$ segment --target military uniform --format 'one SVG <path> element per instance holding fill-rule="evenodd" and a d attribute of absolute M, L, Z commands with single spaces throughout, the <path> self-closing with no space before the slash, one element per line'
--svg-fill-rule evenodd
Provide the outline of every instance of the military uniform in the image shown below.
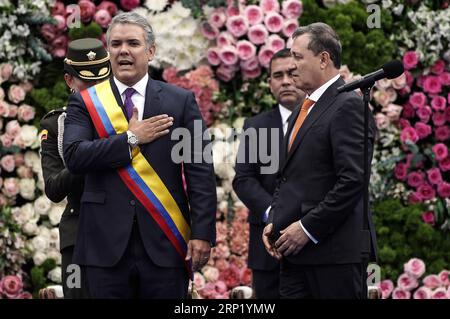
<path fill-rule="evenodd" d="M 81 267 L 81 288 L 68 288 L 67 277 L 75 273 L 75 269 L 67 268 L 71 263 L 78 230 L 78 223 L 80 207 L 80 201 L 83 191 L 84 177 L 70 173 L 64 164 L 62 144 L 63 146 L 64 123 L 66 112 L 66 107 L 51 111 L 41 119 L 42 134 L 41 141 L 41 161 L 45 185 L 45 193 L 52 202 L 59 202 L 67 197 L 68 203 L 62 216 L 59 227 L 60 237 L 60 249 L 62 256 L 62 274 L 64 298 L 89 298 L 87 280 L 84 267 Z M 64 61 L 64 72 L 82 81 L 88 86 L 109 77 L 111 71 L 108 53 L 99 39 L 86 38 L 73 41 L 69 43 L 66 57 Z M 69 283 L 76 283 L 70 276 Z M 80 89 L 79 83 L 75 88 Z M 67 82 L 68 86 L 74 83 Z"/>

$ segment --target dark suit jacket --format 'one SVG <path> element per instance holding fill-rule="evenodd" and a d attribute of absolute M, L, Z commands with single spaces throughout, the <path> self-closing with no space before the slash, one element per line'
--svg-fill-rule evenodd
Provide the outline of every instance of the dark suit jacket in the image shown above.
<path fill-rule="evenodd" d="M 249 267 L 256 270 L 273 270 L 280 266 L 277 259 L 270 256 L 265 249 L 262 240 L 262 234 L 265 224 L 263 220 L 264 213 L 271 203 L 276 184 L 276 173 L 270 174 L 261 174 L 261 167 L 268 166 L 258 155 L 255 163 L 250 163 L 249 150 L 252 147 L 259 151 L 261 143 L 268 145 L 267 154 L 274 156 L 279 162 L 279 153 L 283 138 L 282 121 L 278 105 L 273 110 L 267 111 L 245 120 L 243 130 L 246 131 L 250 128 L 258 129 L 267 129 L 267 136 L 257 135 L 253 139 L 250 134 L 245 143 L 242 137 L 235 167 L 236 174 L 233 181 L 233 187 L 237 195 L 250 211 L 248 219 L 250 226 L 250 233 L 248 263 Z M 278 136 L 275 134 L 272 138 L 271 129 L 276 129 Z M 276 144 L 272 146 L 271 139 L 275 140 Z M 278 171 L 279 163 L 274 171 Z M 246 159 L 242 162 L 238 159 Z"/>
<path fill-rule="evenodd" d="M 60 250 L 75 244 L 78 227 L 80 200 L 83 189 L 84 180 L 83 176 L 71 174 L 65 166 L 59 154 L 57 138 L 58 136 L 58 119 L 66 110 L 62 108 L 51 111 L 41 119 L 41 128 L 48 131 L 46 139 L 42 140 L 41 147 L 41 162 L 45 186 L 45 193 L 50 200 L 54 202 L 61 202 L 66 196 L 68 202 L 66 206 L 59 225 L 60 239 Z"/>
<path fill-rule="evenodd" d="M 364 179 L 363 174 L 364 109 L 362 100 L 355 92 L 338 93 L 337 88 L 345 82 L 340 78 L 327 89 L 311 110 L 300 129 L 289 153 L 287 153 L 287 145 L 291 131 L 299 110 L 294 113 L 284 142 L 283 163 L 279 172 L 270 217 L 274 225 L 274 237 L 279 238 L 279 231 L 296 221 L 301 220 L 304 227 L 319 243 L 308 242 L 298 254 L 286 257 L 290 262 L 298 264 L 324 264 L 357 263 L 361 262 L 363 238 L 369 234 L 363 230 L 363 207 L 362 203 Z M 375 123 L 372 115 L 370 115 L 370 130 L 369 134 L 370 146 L 369 158 L 372 159 L 375 130 Z"/>
<path fill-rule="evenodd" d="M 125 166 L 131 162 L 126 132 L 104 139 L 99 139 L 88 112 L 79 93 L 69 99 L 64 138 L 64 157 L 69 170 L 77 174 L 85 174 L 85 187 L 81 202 L 80 224 L 77 243 L 74 254 L 74 261 L 80 264 L 106 267 L 115 265 L 123 255 L 130 236 L 134 217 L 137 219 L 142 240 L 147 253 L 154 263 L 163 267 L 183 267 L 183 261 L 157 224 L 122 181 L 117 172 L 117 168 Z M 191 228 L 191 239 L 200 239 L 209 241 L 213 244 L 215 239 L 216 189 L 213 165 L 207 163 L 203 160 L 199 163 L 184 163 L 184 169 L 187 185 L 187 195 L 184 191 L 182 181 L 182 165 L 173 162 L 171 156 L 172 147 L 179 141 L 171 141 L 171 133 L 140 147 L 142 153 L 169 190 Z M 174 123 L 170 130 L 181 127 L 188 129 L 191 134 L 191 144 L 194 145 L 194 120 L 200 120 L 201 116 L 193 93 L 169 84 L 149 79 L 147 87 L 143 119 L 160 114 L 167 114 L 174 118 Z M 116 99 L 123 110 L 123 104 L 112 77 L 111 83 Z M 209 139 L 202 139 L 203 147 L 208 143 Z M 201 131 L 207 130 L 202 120 Z M 201 138 L 200 131 L 195 138 Z"/>

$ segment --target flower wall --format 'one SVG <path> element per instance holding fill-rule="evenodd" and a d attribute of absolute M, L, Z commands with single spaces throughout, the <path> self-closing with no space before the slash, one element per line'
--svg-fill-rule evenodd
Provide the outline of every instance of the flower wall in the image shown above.
<path fill-rule="evenodd" d="M 251 271 L 246 265 L 248 250 L 248 211 L 233 192 L 234 162 L 238 147 L 237 137 L 245 118 L 271 108 L 275 102 L 268 88 L 267 69 L 271 57 L 277 50 L 290 46 L 289 38 L 297 26 L 319 21 L 327 22 L 337 30 L 343 45 L 343 65 L 341 75 L 349 82 L 395 58 L 403 60 L 406 71 L 400 78 L 377 82 L 372 95 L 371 107 L 379 130 L 373 160 L 370 192 L 378 238 L 379 258 L 383 281 L 379 285 L 384 298 L 449 298 L 448 272 L 450 260 L 449 234 L 450 158 L 448 151 L 450 135 L 450 53 L 449 49 L 450 19 L 447 1 L 354 0 L 318 1 L 306 0 L 252 0 L 176 1 L 172 0 L 68 1 L 0 1 L 0 252 L 0 298 L 28 298 L 36 295 L 38 289 L 61 280 L 58 225 L 65 203 L 52 203 L 44 196 L 39 154 L 39 118 L 52 109 L 63 106 L 69 94 L 61 75 L 62 61 L 69 41 L 88 36 L 106 41 L 105 31 L 112 18 L 120 11 L 134 10 L 146 18 L 154 28 L 157 50 L 150 72 L 154 77 L 193 91 L 202 114 L 214 138 L 213 149 L 218 199 L 217 222 L 217 242 L 209 262 L 193 279 L 202 298 L 228 298 L 231 289 L 239 285 L 251 285 Z M 370 29 L 366 24 L 369 14 L 366 10 L 367 4 L 378 4 L 382 10 L 380 28 Z"/>

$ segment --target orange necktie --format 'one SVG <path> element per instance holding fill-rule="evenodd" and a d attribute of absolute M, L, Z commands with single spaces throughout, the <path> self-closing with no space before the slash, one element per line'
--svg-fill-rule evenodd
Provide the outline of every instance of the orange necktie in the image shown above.
<path fill-rule="evenodd" d="M 288 151 L 290 151 L 292 145 L 300 128 L 304 121 L 307 115 L 310 108 L 310 107 L 316 102 L 312 100 L 307 98 L 303 103 L 300 111 L 295 122 L 294 126 L 289 143 L 288 147 Z"/>

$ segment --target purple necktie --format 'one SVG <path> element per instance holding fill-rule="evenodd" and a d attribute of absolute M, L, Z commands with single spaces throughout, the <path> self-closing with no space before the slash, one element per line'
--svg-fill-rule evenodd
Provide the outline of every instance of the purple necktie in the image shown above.
<path fill-rule="evenodd" d="M 125 93 L 125 99 L 124 104 L 127 117 L 128 121 L 131 119 L 133 112 L 133 110 L 134 106 L 131 98 L 134 93 L 136 92 L 134 88 L 127 88 L 124 93 Z"/>

